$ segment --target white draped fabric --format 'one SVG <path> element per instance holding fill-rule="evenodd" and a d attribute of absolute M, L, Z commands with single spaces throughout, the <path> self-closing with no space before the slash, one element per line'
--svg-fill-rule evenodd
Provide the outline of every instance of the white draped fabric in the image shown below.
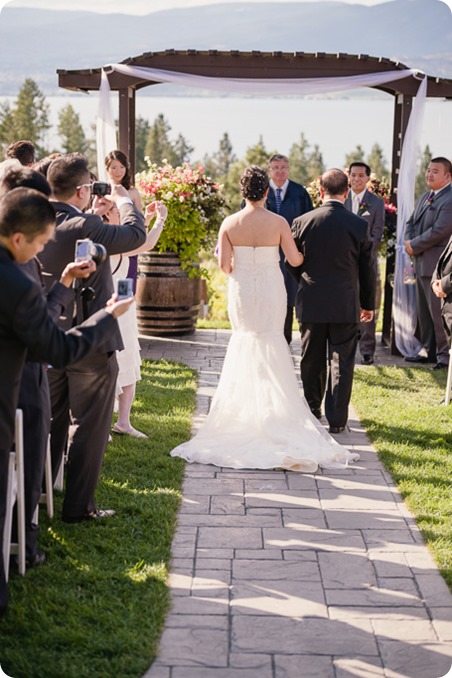
<path fill-rule="evenodd" d="M 415 182 L 417 146 L 422 126 L 427 87 L 427 78 L 421 72 L 410 69 L 391 71 L 352 76 L 313 78 L 260 79 L 209 77 L 151 68 L 136 67 L 119 64 L 111 64 L 102 71 L 99 110 L 97 121 L 97 153 L 99 175 L 103 176 L 104 157 L 111 150 L 117 147 L 110 98 L 110 91 L 107 74 L 114 71 L 153 82 L 176 84 L 199 89 L 214 90 L 242 94 L 279 95 L 304 95 L 344 91 L 362 87 L 375 86 L 412 76 L 417 77 L 421 80 L 410 118 L 403 145 L 398 185 L 397 251 L 394 281 L 394 304 L 393 308 L 395 339 L 397 347 L 405 357 L 416 355 L 419 349 L 419 343 L 414 337 L 414 330 L 416 314 L 414 292 L 414 287 L 403 283 L 403 275 L 405 260 L 403 245 L 405 224 L 414 206 L 414 188 Z"/>

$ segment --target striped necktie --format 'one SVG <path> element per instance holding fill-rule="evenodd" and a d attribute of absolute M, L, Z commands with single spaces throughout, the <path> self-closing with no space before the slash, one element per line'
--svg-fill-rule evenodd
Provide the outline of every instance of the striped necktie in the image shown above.
<path fill-rule="evenodd" d="M 281 203 L 281 196 L 282 190 L 281 188 L 277 188 L 276 191 L 276 210 L 278 214 L 280 213 Z"/>

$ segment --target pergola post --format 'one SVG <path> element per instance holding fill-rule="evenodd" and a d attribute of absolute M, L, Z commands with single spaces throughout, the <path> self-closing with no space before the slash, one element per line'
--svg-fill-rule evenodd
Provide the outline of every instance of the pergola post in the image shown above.
<path fill-rule="evenodd" d="M 392 158 L 391 191 L 390 200 L 397 206 L 397 192 L 401 153 L 404 139 L 412 109 L 413 99 L 412 95 L 400 94 L 394 95 L 394 116 L 393 135 Z M 396 252 L 394 248 L 393 255 L 386 259 L 385 275 L 384 282 L 384 300 L 383 315 L 382 342 L 391 347 L 391 355 L 400 354 L 395 344 L 392 322 L 392 311 L 393 287 L 391 283 L 395 269 L 395 260 Z"/>
<path fill-rule="evenodd" d="M 135 174 L 135 87 L 128 87 L 119 90 L 119 150 L 125 153 L 129 160 L 132 178 Z"/>

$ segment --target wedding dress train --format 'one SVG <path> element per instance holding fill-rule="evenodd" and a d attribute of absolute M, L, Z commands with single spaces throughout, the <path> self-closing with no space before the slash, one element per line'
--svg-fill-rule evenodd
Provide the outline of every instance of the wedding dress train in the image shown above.
<path fill-rule="evenodd" d="M 359 455 L 350 452 L 335 441 L 312 414 L 298 386 L 289 349 L 282 333 L 287 304 L 286 293 L 279 265 L 279 247 L 234 247 L 234 269 L 230 277 L 228 310 L 233 330 L 228 346 L 221 376 L 207 419 L 194 438 L 176 447 L 170 454 L 194 462 L 234 468 L 268 469 L 277 467 L 295 471 L 314 472 L 320 467 L 329 468 L 345 467 L 350 461 L 359 460 Z"/>

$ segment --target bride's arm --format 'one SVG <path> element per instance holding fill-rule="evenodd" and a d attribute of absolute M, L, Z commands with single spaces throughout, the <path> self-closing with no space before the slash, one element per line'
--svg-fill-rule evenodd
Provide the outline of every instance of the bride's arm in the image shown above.
<path fill-rule="evenodd" d="M 233 251 L 231 243 L 225 226 L 225 222 L 222 223 L 219 234 L 219 246 L 218 257 L 219 265 L 222 271 L 228 275 L 232 272 L 233 268 L 233 263 L 232 259 Z"/>
<path fill-rule="evenodd" d="M 300 252 L 298 250 L 294 240 L 288 223 L 284 220 L 281 230 L 281 246 L 287 261 L 293 267 L 298 267 L 302 265 L 304 260 L 304 255 Z"/>

